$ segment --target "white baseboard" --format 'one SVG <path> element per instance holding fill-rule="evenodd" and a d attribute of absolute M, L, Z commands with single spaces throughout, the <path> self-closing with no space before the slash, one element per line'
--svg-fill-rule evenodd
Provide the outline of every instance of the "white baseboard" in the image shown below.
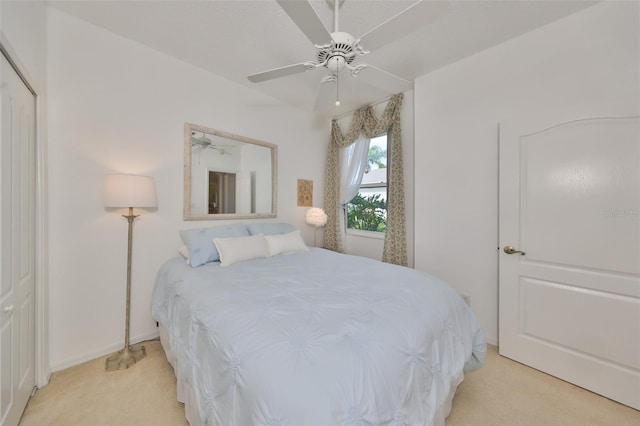
<path fill-rule="evenodd" d="M 57 372 L 101 357 L 117 351 L 123 348 L 123 342 L 115 343 L 95 351 L 88 352 L 81 356 L 74 359 L 51 365 L 51 372 Z M 159 337 L 159 333 L 157 330 L 151 333 L 130 338 L 130 344 L 133 344 Z"/>

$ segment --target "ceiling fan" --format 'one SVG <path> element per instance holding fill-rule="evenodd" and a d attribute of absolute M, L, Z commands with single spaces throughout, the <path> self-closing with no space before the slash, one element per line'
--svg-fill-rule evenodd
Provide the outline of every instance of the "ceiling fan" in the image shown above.
<path fill-rule="evenodd" d="M 214 144 L 212 140 L 206 136 L 204 132 L 200 137 L 196 136 L 196 132 L 192 131 L 191 134 L 191 146 L 201 151 L 205 149 L 210 149 L 217 150 L 220 155 L 231 155 L 231 153 L 227 151 L 223 145 L 218 145 Z"/>
<path fill-rule="evenodd" d="M 330 34 L 308 0 L 275 0 L 314 45 L 318 50 L 316 60 L 303 62 L 250 75 L 246 77 L 252 82 L 256 83 L 322 68 L 328 70 L 328 74 L 321 78 L 320 92 L 316 101 L 317 110 L 331 94 L 329 83 L 336 82 L 336 106 L 340 105 L 338 89 L 340 71 L 347 69 L 353 77 L 358 77 L 365 82 L 393 93 L 405 91 L 413 87 L 412 82 L 366 63 L 358 63 L 358 58 L 415 30 L 443 14 L 448 6 L 448 2 L 438 1 L 420 0 L 396 15 L 357 38 L 348 33 L 339 30 L 339 10 L 344 0 L 325 0 L 333 10 L 334 30 Z"/>

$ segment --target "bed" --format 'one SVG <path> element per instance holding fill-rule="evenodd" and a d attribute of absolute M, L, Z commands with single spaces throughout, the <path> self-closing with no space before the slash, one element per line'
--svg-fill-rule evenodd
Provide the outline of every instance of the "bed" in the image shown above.
<path fill-rule="evenodd" d="M 182 256 L 170 259 L 159 270 L 153 292 L 152 313 L 160 328 L 161 343 L 177 377 L 178 399 L 185 403 L 185 415 L 191 424 L 229 425 L 444 424 L 455 390 L 467 371 L 482 366 L 486 355 L 486 346 L 482 330 L 470 309 L 457 293 L 441 280 L 416 270 L 317 248 L 305 248 L 295 252 L 241 260 L 227 266 L 219 261 L 209 261 L 199 265 L 189 265 Z"/>

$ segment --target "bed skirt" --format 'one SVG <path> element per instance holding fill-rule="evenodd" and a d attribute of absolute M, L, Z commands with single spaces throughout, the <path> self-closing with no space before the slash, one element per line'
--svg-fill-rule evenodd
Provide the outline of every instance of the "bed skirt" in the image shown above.
<path fill-rule="evenodd" d="M 177 362 L 171 349 L 171 344 L 168 332 L 165 326 L 161 323 L 159 323 L 159 329 L 160 341 L 167 359 L 172 367 L 177 380 L 177 400 L 185 405 L 185 417 L 191 426 L 205 425 L 200 417 L 196 399 L 193 389 L 189 383 L 180 377 L 180 370 L 176 364 Z"/>

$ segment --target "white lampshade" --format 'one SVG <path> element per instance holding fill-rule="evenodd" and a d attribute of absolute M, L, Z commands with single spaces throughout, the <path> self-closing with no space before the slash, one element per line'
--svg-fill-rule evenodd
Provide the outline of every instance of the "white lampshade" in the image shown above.
<path fill-rule="evenodd" d="M 104 207 L 131 207 L 148 208 L 157 206 L 156 193 L 154 179 L 148 176 L 115 174 L 113 175 L 107 175 L 105 187 Z"/>
<path fill-rule="evenodd" d="M 312 225 L 318 227 L 324 226 L 327 221 L 327 216 L 325 212 L 322 208 L 312 207 L 306 212 L 305 221 L 307 224 Z"/>

